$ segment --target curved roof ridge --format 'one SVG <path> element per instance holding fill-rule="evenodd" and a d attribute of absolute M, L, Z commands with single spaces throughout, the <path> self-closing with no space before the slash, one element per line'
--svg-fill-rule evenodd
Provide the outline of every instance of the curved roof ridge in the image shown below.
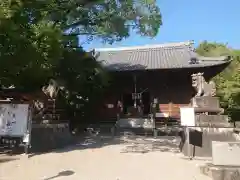
<path fill-rule="evenodd" d="M 173 47 L 173 48 L 177 47 L 188 46 L 192 46 L 194 43 L 194 41 L 186 41 L 182 42 L 175 42 L 159 44 L 146 45 L 140 46 L 127 46 L 123 47 L 109 48 L 97 48 L 94 50 L 98 52 L 109 51 L 115 51 L 132 50 L 148 49 L 151 48 L 169 48 Z"/>

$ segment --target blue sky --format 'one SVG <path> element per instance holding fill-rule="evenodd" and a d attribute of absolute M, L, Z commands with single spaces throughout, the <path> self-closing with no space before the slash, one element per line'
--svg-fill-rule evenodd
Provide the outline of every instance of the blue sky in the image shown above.
<path fill-rule="evenodd" d="M 128 38 L 120 42 L 117 42 L 112 45 L 104 44 L 100 43 L 100 41 L 94 41 L 88 44 L 83 45 L 86 49 L 99 48 L 109 47 L 130 46 L 136 46 L 150 44 L 157 44 L 169 42 L 179 42 L 183 41 L 194 40 L 196 44 L 204 40 L 228 43 L 230 47 L 236 48 L 240 48 L 240 0 L 171 0 L 158 0 L 158 4 L 161 10 L 162 15 L 163 19 L 163 24 L 160 29 L 158 34 L 155 38 L 151 39 L 146 37 L 141 37 L 137 35 L 133 34 Z"/>

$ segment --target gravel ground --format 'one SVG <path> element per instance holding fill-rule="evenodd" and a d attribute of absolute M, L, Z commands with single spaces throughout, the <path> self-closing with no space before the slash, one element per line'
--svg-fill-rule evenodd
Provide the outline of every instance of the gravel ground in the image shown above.
<path fill-rule="evenodd" d="M 198 166 L 207 162 L 202 160 L 188 160 L 179 153 L 177 147 L 179 140 L 174 137 L 163 137 L 156 139 L 144 137 L 125 136 L 120 138 L 113 138 L 106 136 L 99 137 L 88 137 L 83 141 L 76 145 L 49 153 L 38 155 L 32 155 L 32 157 L 28 158 L 24 155 L 15 156 L 11 158 L 0 154 L 0 180 L 84 180 L 176 180 L 180 179 L 189 180 L 210 180 L 210 178 L 200 174 L 199 168 Z M 14 158 L 16 159 L 9 161 L 8 160 Z"/>

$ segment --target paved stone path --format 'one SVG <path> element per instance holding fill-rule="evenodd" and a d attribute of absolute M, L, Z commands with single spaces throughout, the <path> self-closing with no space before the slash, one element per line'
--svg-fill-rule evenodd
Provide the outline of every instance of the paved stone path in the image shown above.
<path fill-rule="evenodd" d="M 36 155 L 29 158 L 23 155 L 11 157 L 19 159 L 13 161 L 3 162 L 5 157 L 0 155 L 0 180 L 177 180 L 181 179 L 188 180 L 210 180 L 207 176 L 201 175 L 198 166 L 206 162 L 205 161 L 195 160 L 190 161 L 184 158 L 177 150 L 177 142 L 176 138 L 162 138 L 156 139 L 139 137 L 135 138 L 127 137 L 119 139 L 112 139 L 109 137 L 97 137 L 93 138 L 90 138 L 74 146 L 53 152 L 40 155 Z"/>

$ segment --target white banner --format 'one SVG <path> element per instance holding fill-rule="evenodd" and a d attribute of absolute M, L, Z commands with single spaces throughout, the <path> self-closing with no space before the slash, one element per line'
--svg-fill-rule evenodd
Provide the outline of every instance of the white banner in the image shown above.
<path fill-rule="evenodd" d="M 0 104 L 0 136 L 24 136 L 27 130 L 28 123 L 29 109 L 29 105 L 27 104 Z"/>

